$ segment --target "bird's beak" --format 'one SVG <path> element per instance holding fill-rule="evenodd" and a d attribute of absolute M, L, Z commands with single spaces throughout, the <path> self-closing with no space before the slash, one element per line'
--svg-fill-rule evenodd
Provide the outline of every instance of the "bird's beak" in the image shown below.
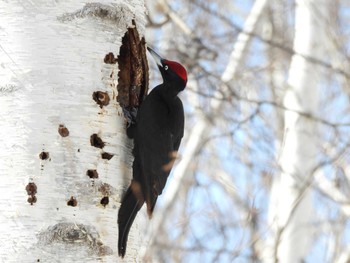
<path fill-rule="evenodd" d="M 148 50 L 156 62 L 158 66 L 158 67 L 163 68 L 162 59 L 163 61 L 162 57 L 157 54 L 154 50 L 149 47 L 147 47 Z"/>

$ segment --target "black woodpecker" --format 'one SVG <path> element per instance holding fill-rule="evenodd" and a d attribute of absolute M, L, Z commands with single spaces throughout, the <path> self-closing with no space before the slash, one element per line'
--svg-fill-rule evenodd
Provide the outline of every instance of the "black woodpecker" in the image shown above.
<path fill-rule="evenodd" d="M 136 124 L 133 130 L 134 146 L 133 153 L 134 157 L 133 168 L 133 178 L 129 187 L 122 200 L 118 215 L 118 225 L 119 229 L 118 246 L 119 256 L 124 257 L 126 252 L 126 248 L 129 231 L 137 213 L 145 202 L 147 206 L 147 212 L 150 218 L 151 218 L 158 196 L 162 193 L 171 170 L 184 133 L 184 112 L 182 103 L 177 95 L 185 89 L 187 81 L 187 73 L 185 68 L 179 63 L 161 58 L 155 51 L 148 47 L 148 50 L 154 58 L 161 73 L 164 82 L 153 89 L 142 103 L 137 115 Z"/>

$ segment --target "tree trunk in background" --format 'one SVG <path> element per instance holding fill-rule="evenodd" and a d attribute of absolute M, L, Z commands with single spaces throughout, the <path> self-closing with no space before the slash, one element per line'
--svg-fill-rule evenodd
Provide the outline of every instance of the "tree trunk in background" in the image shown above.
<path fill-rule="evenodd" d="M 117 57 L 122 38 L 132 19 L 136 20 L 140 34 L 144 34 L 145 18 L 145 8 L 142 0 L 126 1 L 100 1 L 104 4 L 85 4 L 80 1 L 18 1 L 0 1 L 0 117 L 1 123 L 0 136 L 1 140 L 0 159 L 1 196 L 0 205 L 0 262 L 98 262 L 116 262 L 118 257 L 117 246 L 117 215 L 121 197 L 130 180 L 132 160 L 132 144 L 125 134 L 125 123 L 122 110 L 116 101 L 118 72 L 117 65 L 104 63 L 105 55 L 111 52 Z M 143 217 L 138 217 L 130 234 L 127 255 L 123 262 L 134 262 L 139 260 L 140 232 L 139 224 Z M 97 91 L 107 92 L 110 103 L 100 108 L 93 99 L 92 94 Z M 93 147 L 90 141 L 94 133 L 106 144 L 103 148 L 96 139 Z M 114 156 L 110 160 L 102 158 L 103 151 Z"/>
<path fill-rule="evenodd" d="M 270 222 L 273 226 L 274 236 L 271 253 L 266 261 L 279 262 L 302 262 L 309 251 L 313 236 L 312 222 L 313 210 L 311 191 L 308 186 L 313 176 L 314 170 L 317 165 L 317 153 L 318 137 L 317 122 L 297 112 L 302 112 L 318 117 L 319 103 L 320 77 L 322 73 L 322 68 L 304 57 L 321 58 L 324 53 L 321 43 L 325 41 L 324 34 L 327 16 L 327 8 L 326 1 L 304 0 L 297 0 L 296 3 L 294 48 L 295 52 L 290 66 L 287 90 L 284 99 L 284 105 L 287 109 L 284 115 L 284 140 L 281 148 L 279 162 L 281 173 L 274 181 L 272 191 L 270 213 Z"/>

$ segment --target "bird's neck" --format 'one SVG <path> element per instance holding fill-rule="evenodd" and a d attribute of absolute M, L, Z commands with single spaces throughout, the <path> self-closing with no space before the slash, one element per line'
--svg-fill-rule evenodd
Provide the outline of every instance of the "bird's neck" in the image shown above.
<path fill-rule="evenodd" d="M 179 92 L 173 85 L 166 83 L 164 83 L 156 87 L 159 93 L 163 98 L 163 99 L 167 101 L 171 101 L 175 99 L 179 93 Z"/>

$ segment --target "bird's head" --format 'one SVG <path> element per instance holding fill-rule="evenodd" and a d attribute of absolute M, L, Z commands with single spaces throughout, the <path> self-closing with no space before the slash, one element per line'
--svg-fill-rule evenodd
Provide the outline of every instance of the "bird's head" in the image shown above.
<path fill-rule="evenodd" d="M 176 84 L 175 85 L 179 88 L 179 92 L 185 89 L 187 82 L 187 72 L 185 68 L 179 63 L 177 62 L 164 59 L 160 56 L 152 49 L 150 47 L 146 47 L 151 54 L 155 60 L 163 78 L 164 83 Z"/>

